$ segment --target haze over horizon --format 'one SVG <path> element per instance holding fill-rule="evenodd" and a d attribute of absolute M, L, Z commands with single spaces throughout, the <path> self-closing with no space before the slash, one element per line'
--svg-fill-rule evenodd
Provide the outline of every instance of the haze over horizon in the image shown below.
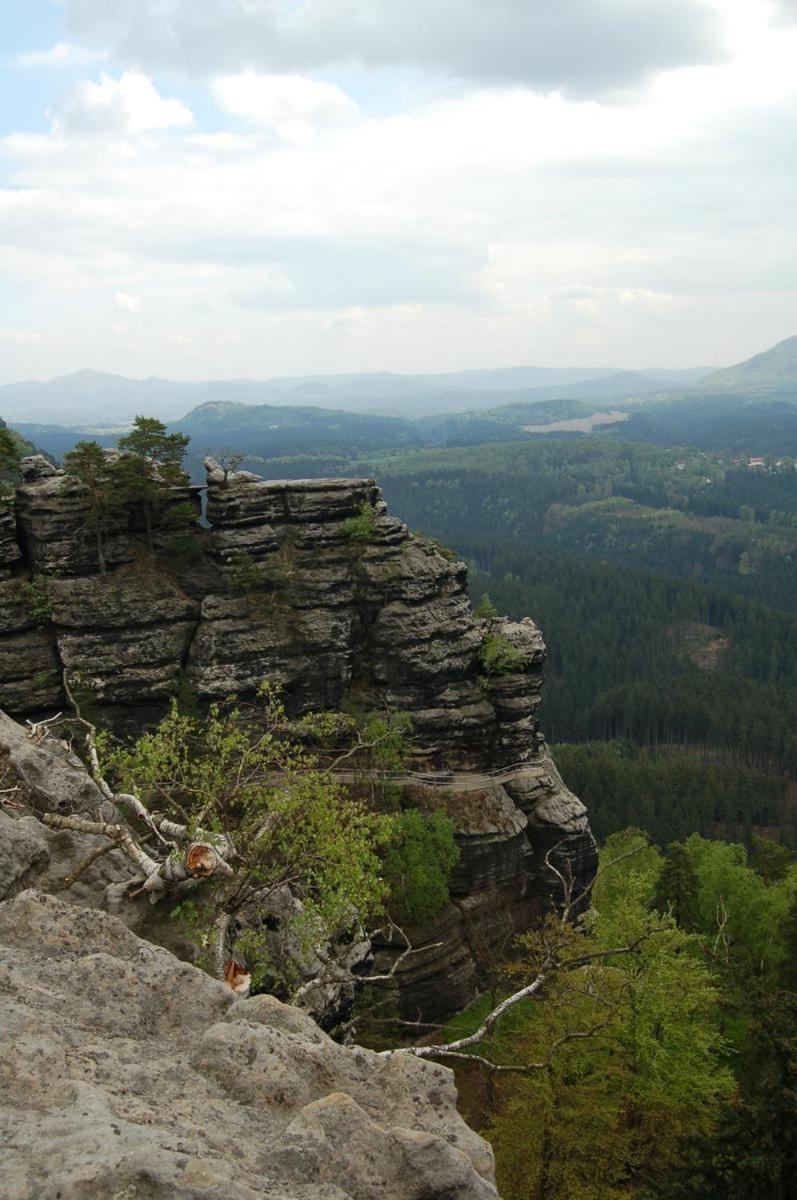
<path fill-rule="evenodd" d="M 442 0 L 433 6 L 372 0 L 367 11 L 354 0 L 250 0 L 245 4 L 181 0 L 33 0 L 7 15 L 0 37 L 0 254 L 4 280 L 0 343 L 0 383 L 52 378 L 88 367 L 139 379 L 210 380 L 378 371 L 414 374 L 530 363 L 571 369 L 678 367 L 735 363 L 791 335 L 797 326 L 797 244 L 793 220 L 794 130 L 797 125 L 797 4 L 787 0 L 562 0 L 554 12 L 519 0 Z"/>

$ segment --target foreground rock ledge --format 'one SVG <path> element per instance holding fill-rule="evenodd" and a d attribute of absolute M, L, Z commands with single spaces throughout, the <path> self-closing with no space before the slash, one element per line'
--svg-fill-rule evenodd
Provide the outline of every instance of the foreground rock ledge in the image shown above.
<path fill-rule="evenodd" d="M 325 1200 L 485 1200 L 496 1197 L 491 1149 L 458 1117 L 452 1071 L 402 1054 L 387 1057 L 333 1043 L 305 1014 L 266 995 L 237 1002 L 228 989 L 172 955 L 139 939 L 122 922 L 98 910 L 78 908 L 30 889 L 0 906 L 0 1147 L 5 1200 Z"/>

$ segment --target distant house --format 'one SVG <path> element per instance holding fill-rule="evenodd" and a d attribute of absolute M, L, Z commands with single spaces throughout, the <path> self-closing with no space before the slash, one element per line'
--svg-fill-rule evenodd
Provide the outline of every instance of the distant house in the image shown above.
<path fill-rule="evenodd" d="M 748 467 L 753 468 L 763 468 L 765 465 L 765 459 L 762 457 L 751 457 L 748 463 Z"/>

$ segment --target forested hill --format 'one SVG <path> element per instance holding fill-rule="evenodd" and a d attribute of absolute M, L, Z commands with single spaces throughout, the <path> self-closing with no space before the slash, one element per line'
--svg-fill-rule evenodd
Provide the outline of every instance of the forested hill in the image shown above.
<path fill-rule="evenodd" d="M 715 584 L 785 609 L 797 609 L 793 554 L 797 549 L 797 473 L 790 464 L 760 472 L 699 453 L 592 439 L 492 445 L 371 457 L 357 465 L 377 472 L 392 505 L 411 523 L 460 548 L 464 541 L 562 550 L 668 573 L 676 577 Z"/>

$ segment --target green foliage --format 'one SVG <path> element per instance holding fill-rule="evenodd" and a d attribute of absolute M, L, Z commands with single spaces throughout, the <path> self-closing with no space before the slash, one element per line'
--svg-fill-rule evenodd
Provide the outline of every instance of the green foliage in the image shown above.
<path fill-rule="evenodd" d="M 774 883 L 785 879 L 795 862 L 795 855 L 789 848 L 765 836 L 753 834 L 751 842 L 751 861 L 754 868 L 761 876 L 766 884 Z"/>
<path fill-rule="evenodd" d="M 792 1200 L 797 1169 L 797 994 L 754 989 L 751 997 L 753 1016 L 746 1031 L 746 1052 L 741 1089 L 727 1107 L 716 1129 L 686 1148 L 683 1160 L 673 1172 L 650 1189 L 650 1200 L 674 1200 Z"/>
<path fill-rule="evenodd" d="M 181 668 L 178 677 L 176 694 L 174 698 L 176 708 L 179 714 L 194 719 L 200 719 L 199 696 L 186 670 Z"/>
<path fill-rule="evenodd" d="M 46 579 L 36 576 L 32 581 L 25 583 L 23 587 L 28 611 L 32 619 L 40 626 L 46 625 L 52 617 L 54 605 L 54 600 Z"/>
<path fill-rule="evenodd" d="M 17 479 L 18 467 L 21 455 L 18 441 L 12 432 L 4 425 L 0 423 L 0 499 L 8 498 L 12 493 L 11 484 Z"/>
<path fill-rule="evenodd" d="M 607 1200 L 637 1195 L 646 1178 L 659 1177 L 697 1132 L 709 1133 L 733 1088 L 715 1018 L 718 994 L 695 938 L 650 911 L 649 900 L 656 861 L 646 857 L 645 839 L 630 830 L 603 851 L 605 860 L 638 844 L 641 855 L 624 859 L 611 883 L 605 878 L 597 911 L 562 944 L 557 930 L 562 959 L 632 946 L 631 952 L 589 962 L 577 972 L 555 976 L 540 1002 L 526 1005 L 495 1038 L 502 1061 L 546 1063 L 552 1044 L 564 1039 L 546 1066 L 529 1076 L 507 1076 L 499 1082 L 485 1129 L 496 1151 L 499 1188 L 506 1200 L 568 1200 L 572 1197 Z M 531 980 L 550 949 L 551 933 L 545 926 L 520 938 L 520 960 L 512 966 L 511 979 Z"/>
<path fill-rule="evenodd" d="M 448 877 L 459 857 L 459 851 L 455 843 L 453 822 L 440 811 L 427 815 L 414 808 L 403 812 L 394 819 L 392 835 L 384 854 L 384 878 L 390 890 L 388 906 L 391 913 L 399 923 L 417 923 L 430 919 L 442 911 L 448 901 Z"/>
<path fill-rule="evenodd" d="M 630 827 L 615 833 L 608 837 L 600 850 L 600 870 L 592 892 L 592 900 L 599 912 L 611 912 L 620 904 L 628 886 L 628 876 L 634 876 L 636 891 L 641 903 L 650 909 L 654 904 L 657 884 L 662 870 L 663 858 L 659 850 L 650 843 L 648 835 L 640 829 Z"/>
<path fill-rule="evenodd" d="M 780 986 L 784 989 L 797 993 L 797 880 L 791 899 L 788 910 L 781 926 L 781 934 L 783 949 L 779 979 Z"/>
<path fill-rule="evenodd" d="M 523 652 L 514 646 L 507 636 L 499 631 L 494 630 L 489 632 L 484 636 L 479 651 L 479 660 L 487 676 L 493 676 L 523 671 L 527 665 L 527 659 Z"/>
<path fill-rule="evenodd" d="M 656 886 L 654 902 L 659 911 L 670 911 L 680 928 L 692 933 L 700 927 L 699 894 L 699 883 L 696 871 L 691 858 L 686 848 L 682 843 L 674 842 L 669 845 Z"/>
<path fill-rule="evenodd" d="M 489 595 L 485 591 L 482 595 L 474 610 L 474 615 L 480 618 L 492 621 L 498 619 L 500 614 L 497 608 L 492 601 Z"/>
<path fill-rule="evenodd" d="M 248 711 L 234 702 L 213 705 L 203 719 L 180 710 L 175 702 L 157 729 L 130 745 L 106 750 L 107 768 L 120 790 L 135 790 L 148 807 L 188 827 L 191 837 L 223 837 L 236 868 L 232 879 L 213 886 L 210 880 L 203 889 L 213 897 L 211 911 L 237 913 L 244 904 L 262 905 L 288 884 L 302 907 L 283 918 L 305 954 L 316 944 L 380 910 L 384 886 L 380 877 L 378 850 L 390 832 L 389 820 L 374 814 L 340 787 L 308 750 L 289 739 L 283 706 L 272 689 L 263 687 L 257 709 Z M 276 968 L 288 972 L 288 962 L 267 964 L 270 976 Z M 247 964 L 260 972 L 267 968 L 262 961 Z"/>
<path fill-rule="evenodd" d="M 362 714 L 357 721 L 359 736 L 364 748 L 360 760 L 367 770 L 383 774 L 401 771 L 406 767 L 411 747 L 412 719 L 409 713 L 388 711 L 379 713 L 367 712 Z"/>
<path fill-rule="evenodd" d="M 784 877 L 767 885 L 759 873 L 748 865 L 746 852 L 743 846 L 705 839 L 693 834 L 684 845 L 699 883 L 697 919 L 701 930 L 713 940 L 718 932 L 718 922 L 726 915 L 718 950 L 738 979 L 759 979 L 774 983 L 787 953 L 784 937 L 789 910 L 797 885 L 797 867 L 792 867 Z"/>
<path fill-rule="evenodd" d="M 700 761 L 681 753 L 673 754 L 640 748 L 628 740 L 611 742 L 561 743 L 553 747 L 554 758 L 569 787 L 583 800 L 589 811 L 592 830 L 600 840 L 632 823 L 641 826 L 659 845 L 687 838 L 693 831 L 709 837 L 719 834 L 736 839 L 747 838 L 751 826 L 784 826 L 784 836 L 789 837 L 787 784 L 784 779 L 750 768 L 714 760 Z"/>
<path fill-rule="evenodd" d="M 365 541 L 371 539 L 376 531 L 376 517 L 374 508 L 367 500 L 361 503 L 358 516 L 348 518 L 342 522 L 342 533 L 352 541 Z"/>
<path fill-rule="evenodd" d="M 80 441 L 64 457 L 63 465 L 67 475 L 66 482 L 78 483 L 83 490 L 87 512 L 86 528 L 92 532 L 96 540 L 98 564 L 101 574 L 106 574 L 104 539 L 110 525 L 118 519 L 124 506 L 124 492 L 119 486 L 113 468 L 108 462 L 101 446 L 96 441 Z"/>
<path fill-rule="evenodd" d="M 256 561 L 251 554 L 244 551 L 238 551 L 231 555 L 229 561 L 232 568 L 229 578 L 231 587 L 236 591 L 247 594 L 263 590 L 267 583 L 266 576 L 261 564 Z"/>
<path fill-rule="evenodd" d="M 147 547 L 153 551 L 153 524 L 156 520 L 164 530 L 181 532 L 194 523 L 195 515 L 192 505 L 175 498 L 190 481 L 181 466 L 190 438 L 180 433 L 169 434 L 164 423 L 155 418 L 137 416 L 130 432 L 119 438 L 118 445 L 123 454 L 113 468 L 114 480 L 124 503 L 139 505 L 143 516 Z"/>
<path fill-rule="evenodd" d="M 176 433 L 168 434 L 166 425 L 158 419 L 144 416 L 136 416 L 131 431 L 118 439 L 118 447 L 123 453 L 130 454 L 143 459 L 155 466 L 179 466 L 186 452 L 190 439 L 187 435 Z"/>

